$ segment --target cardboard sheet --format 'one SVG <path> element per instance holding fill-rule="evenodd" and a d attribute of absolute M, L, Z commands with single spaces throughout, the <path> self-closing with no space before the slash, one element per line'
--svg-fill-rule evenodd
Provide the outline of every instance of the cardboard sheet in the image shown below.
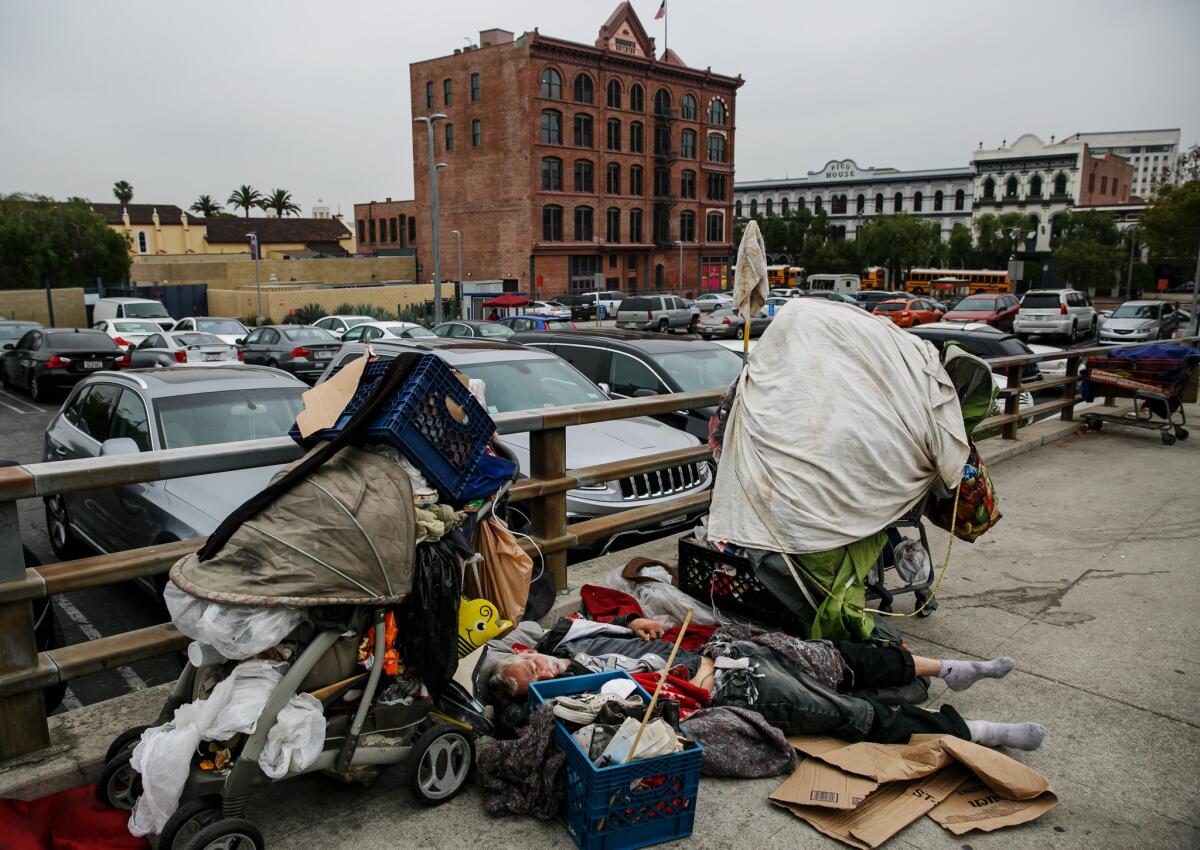
<path fill-rule="evenodd" d="M 990 831 L 1031 821 L 1053 808 L 1057 801 L 1055 793 L 1048 789 L 1035 798 L 1024 800 L 1013 800 L 1005 798 L 976 778 L 972 777 L 962 784 L 951 795 L 929 812 L 929 817 L 943 827 L 956 835 L 961 835 L 972 830 Z"/>
<path fill-rule="evenodd" d="M 332 378 L 311 388 L 302 394 L 304 408 L 297 417 L 296 424 L 302 438 L 322 429 L 332 427 L 353 397 L 369 358 L 367 355 L 357 358 L 341 368 Z"/>
<path fill-rule="evenodd" d="M 816 758 L 805 758 L 796 769 L 768 798 L 781 805 L 798 804 L 838 809 L 853 809 L 863 802 L 867 796 L 878 788 L 879 783 L 871 779 L 847 773 Z"/>

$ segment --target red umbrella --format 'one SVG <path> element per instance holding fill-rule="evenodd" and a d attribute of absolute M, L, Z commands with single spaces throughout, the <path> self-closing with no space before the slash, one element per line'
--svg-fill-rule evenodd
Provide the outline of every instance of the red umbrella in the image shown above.
<path fill-rule="evenodd" d="M 493 298 L 483 303 L 483 307 L 523 307 L 531 305 L 533 302 L 523 296 L 509 293 Z"/>

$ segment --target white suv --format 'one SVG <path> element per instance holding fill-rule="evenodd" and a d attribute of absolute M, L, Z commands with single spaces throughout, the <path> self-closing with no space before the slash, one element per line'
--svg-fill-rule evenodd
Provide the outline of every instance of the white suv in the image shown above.
<path fill-rule="evenodd" d="M 1019 311 L 1014 320 L 1013 333 L 1023 340 L 1027 340 L 1029 336 L 1037 334 L 1066 336 L 1073 342 L 1082 336 L 1089 337 L 1094 336 L 1097 330 L 1097 314 L 1088 296 L 1084 293 L 1069 289 L 1056 290 L 1031 290 L 1024 295 L 1021 301 Z"/>

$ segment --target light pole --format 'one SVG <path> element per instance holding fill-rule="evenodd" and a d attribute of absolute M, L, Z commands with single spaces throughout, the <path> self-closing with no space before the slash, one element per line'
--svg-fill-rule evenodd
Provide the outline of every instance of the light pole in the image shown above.
<path fill-rule="evenodd" d="M 461 257 L 462 237 L 461 231 L 457 230 L 450 231 L 456 238 L 457 281 L 458 282 L 459 296 L 461 299 L 461 289 L 463 281 L 462 274 L 462 261 Z"/>
<path fill-rule="evenodd" d="M 1126 232 L 1127 237 L 1130 243 L 1130 249 L 1127 273 L 1126 288 L 1126 294 L 1128 298 L 1132 299 L 1132 273 L 1134 261 L 1134 254 L 1136 245 L 1135 232 L 1134 228 L 1130 227 Z"/>
<path fill-rule="evenodd" d="M 679 247 L 679 254 L 678 289 L 677 294 L 682 293 L 683 281 L 683 240 L 675 240 L 674 244 Z"/>
<path fill-rule="evenodd" d="M 255 263 L 256 283 L 257 321 L 258 326 L 262 326 L 264 322 L 264 318 L 262 310 L 261 297 L 260 272 L 259 259 L 259 245 L 257 232 L 245 234 L 250 239 Z"/>
<path fill-rule="evenodd" d="M 434 325 L 442 323 L 443 317 L 441 294 L 439 205 L 437 165 L 435 158 L 434 126 L 436 122 L 448 118 L 444 113 L 436 113 L 429 116 L 414 117 L 414 122 L 425 123 L 427 127 L 428 143 L 428 162 L 431 200 L 432 248 L 434 267 Z"/>

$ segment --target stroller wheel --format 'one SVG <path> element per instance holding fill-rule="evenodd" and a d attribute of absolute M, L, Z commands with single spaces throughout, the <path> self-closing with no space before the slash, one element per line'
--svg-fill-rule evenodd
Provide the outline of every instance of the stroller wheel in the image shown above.
<path fill-rule="evenodd" d="M 131 752 L 149 726 L 143 725 L 130 728 L 119 735 L 110 743 L 104 760 L 106 764 L 111 761 L 122 752 L 127 750 Z"/>
<path fill-rule="evenodd" d="M 231 818 L 216 821 L 202 828 L 181 850 L 264 850 L 265 842 L 259 829 L 252 822 L 239 818 Z"/>
<path fill-rule="evenodd" d="M 193 799 L 179 806 L 167 821 L 159 835 L 157 850 L 184 850 L 198 833 L 221 817 L 221 799 L 219 795 L 209 795 Z"/>
<path fill-rule="evenodd" d="M 106 763 L 97 782 L 95 792 L 99 802 L 116 809 L 131 811 L 142 792 L 141 776 L 134 770 L 130 762 L 132 753 L 130 749 L 119 753 L 114 759 Z"/>
<path fill-rule="evenodd" d="M 440 723 L 424 732 L 416 741 L 405 765 L 407 782 L 416 800 L 424 805 L 433 806 L 451 799 L 465 786 L 474 767 L 474 744 L 471 735 L 460 727 L 449 723 Z"/>
<path fill-rule="evenodd" d="M 1176 436 L 1168 431 L 1162 431 L 1161 434 L 1161 438 L 1163 443 L 1168 446 L 1173 445 L 1176 441 Z"/>
<path fill-rule="evenodd" d="M 1087 419 L 1086 422 L 1089 429 L 1093 431 L 1098 431 L 1102 430 L 1103 426 L 1103 421 L 1094 419 Z"/>
<path fill-rule="evenodd" d="M 931 615 L 938 606 L 938 600 L 935 598 L 931 598 L 929 593 L 923 593 L 919 592 L 915 594 L 916 605 L 919 610 L 917 616 L 920 618 L 925 618 Z M 928 605 L 925 604 L 928 599 Z"/>
<path fill-rule="evenodd" d="M 1188 438 L 1189 434 L 1188 430 L 1181 426 L 1175 428 L 1175 437 L 1179 440 L 1185 440 Z"/>

